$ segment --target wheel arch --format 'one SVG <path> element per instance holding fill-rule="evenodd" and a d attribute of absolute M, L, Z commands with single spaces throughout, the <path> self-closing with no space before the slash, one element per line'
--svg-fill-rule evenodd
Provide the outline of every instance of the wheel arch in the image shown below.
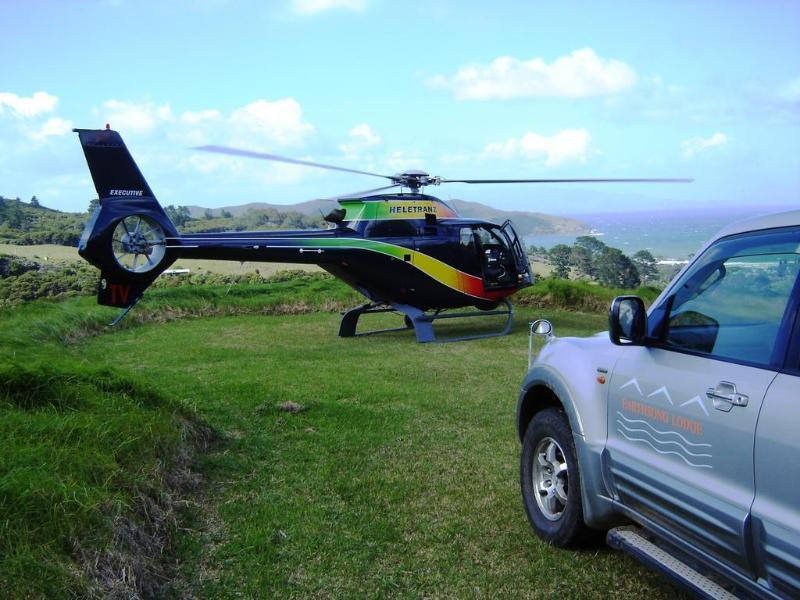
<path fill-rule="evenodd" d="M 517 432 L 521 442 L 529 424 L 537 413 L 548 408 L 559 408 L 563 411 L 572 430 L 579 469 L 584 520 L 589 527 L 601 530 L 626 522 L 624 518 L 614 509 L 612 499 L 602 479 L 601 454 L 605 441 L 604 433 L 597 439 L 590 439 L 596 436 L 597 432 L 590 432 L 588 437 L 570 389 L 554 369 L 545 365 L 537 365 L 531 369 L 525 379 L 518 399 L 517 410 Z M 600 429 L 605 432 L 605 420 Z"/>
<path fill-rule="evenodd" d="M 524 382 L 518 399 L 517 410 L 517 431 L 520 442 L 522 441 L 528 426 L 536 413 L 548 408 L 558 408 L 564 411 L 573 432 L 583 437 L 584 433 L 580 417 L 576 411 L 571 393 L 564 382 L 550 369 L 544 366 L 537 366 L 530 370 Z"/>

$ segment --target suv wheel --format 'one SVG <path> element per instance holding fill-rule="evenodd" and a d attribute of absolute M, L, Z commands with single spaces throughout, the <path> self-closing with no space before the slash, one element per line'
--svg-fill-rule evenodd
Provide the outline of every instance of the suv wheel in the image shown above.
<path fill-rule="evenodd" d="M 520 470 L 522 495 L 528 518 L 536 534 L 541 538 L 559 547 L 569 546 L 584 540 L 589 532 L 583 521 L 579 471 L 572 433 L 563 411 L 552 407 L 538 412 L 530 422 L 523 440 Z"/>

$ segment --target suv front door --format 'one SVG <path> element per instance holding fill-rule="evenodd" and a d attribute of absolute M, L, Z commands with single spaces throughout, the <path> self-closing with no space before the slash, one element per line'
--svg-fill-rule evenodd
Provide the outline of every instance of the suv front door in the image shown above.
<path fill-rule="evenodd" d="M 799 263 L 800 231 L 794 228 L 727 237 L 710 246 L 670 288 L 663 301 L 650 312 L 648 344 L 624 348 L 609 380 L 608 436 L 604 462 L 610 485 L 618 500 L 642 518 L 718 558 L 723 564 L 753 573 L 755 564 L 750 537 L 750 509 L 755 493 L 753 459 L 755 430 L 763 398 L 784 361 L 789 330 L 797 305 L 796 283 Z"/>

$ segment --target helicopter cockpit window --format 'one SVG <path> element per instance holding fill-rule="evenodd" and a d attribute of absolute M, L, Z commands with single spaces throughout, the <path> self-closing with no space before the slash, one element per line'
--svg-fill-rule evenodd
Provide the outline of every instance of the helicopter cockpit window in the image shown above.
<path fill-rule="evenodd" d="M 369 224 L 365 231 L 365 237 L 371 238 L 382 237 L 399 237 L 414 236 L 418 234 L 417 227 L 407 220 L 397 219 L 388 219 L 375 221 Z"/>
<path fill-rule="evenodd" d="M 481 226 L 475 229 L 475 236 L 479 243 L 482 262 L 484 283 L 488 287 L 501 287 L 514 284 L 516 280 L 516 269 L 512 251 L 507 238 L 498 228 Z"/>
<path fill-rule="evenodd" d="M 460 229 L 460 243 L 462 250 L 473 256 L 476 254 L 475 241 L 473 230 L 471 227 L 465 227 Z"/>

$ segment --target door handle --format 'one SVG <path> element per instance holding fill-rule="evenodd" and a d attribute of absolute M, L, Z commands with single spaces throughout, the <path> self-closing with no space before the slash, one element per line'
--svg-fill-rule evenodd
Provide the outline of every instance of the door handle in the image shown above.
<path fill-rule="evenodd" d="M 739 406 L 743 407 L 748 405 L 749 396 L 738 393 L 735 384 L 727 381 L 720 381 L 715 388 L 708 388 L 706 392 L 707 397 L 712 401 L 715 409 L 725 412 L 729 412 L 733 406 Z"/>

